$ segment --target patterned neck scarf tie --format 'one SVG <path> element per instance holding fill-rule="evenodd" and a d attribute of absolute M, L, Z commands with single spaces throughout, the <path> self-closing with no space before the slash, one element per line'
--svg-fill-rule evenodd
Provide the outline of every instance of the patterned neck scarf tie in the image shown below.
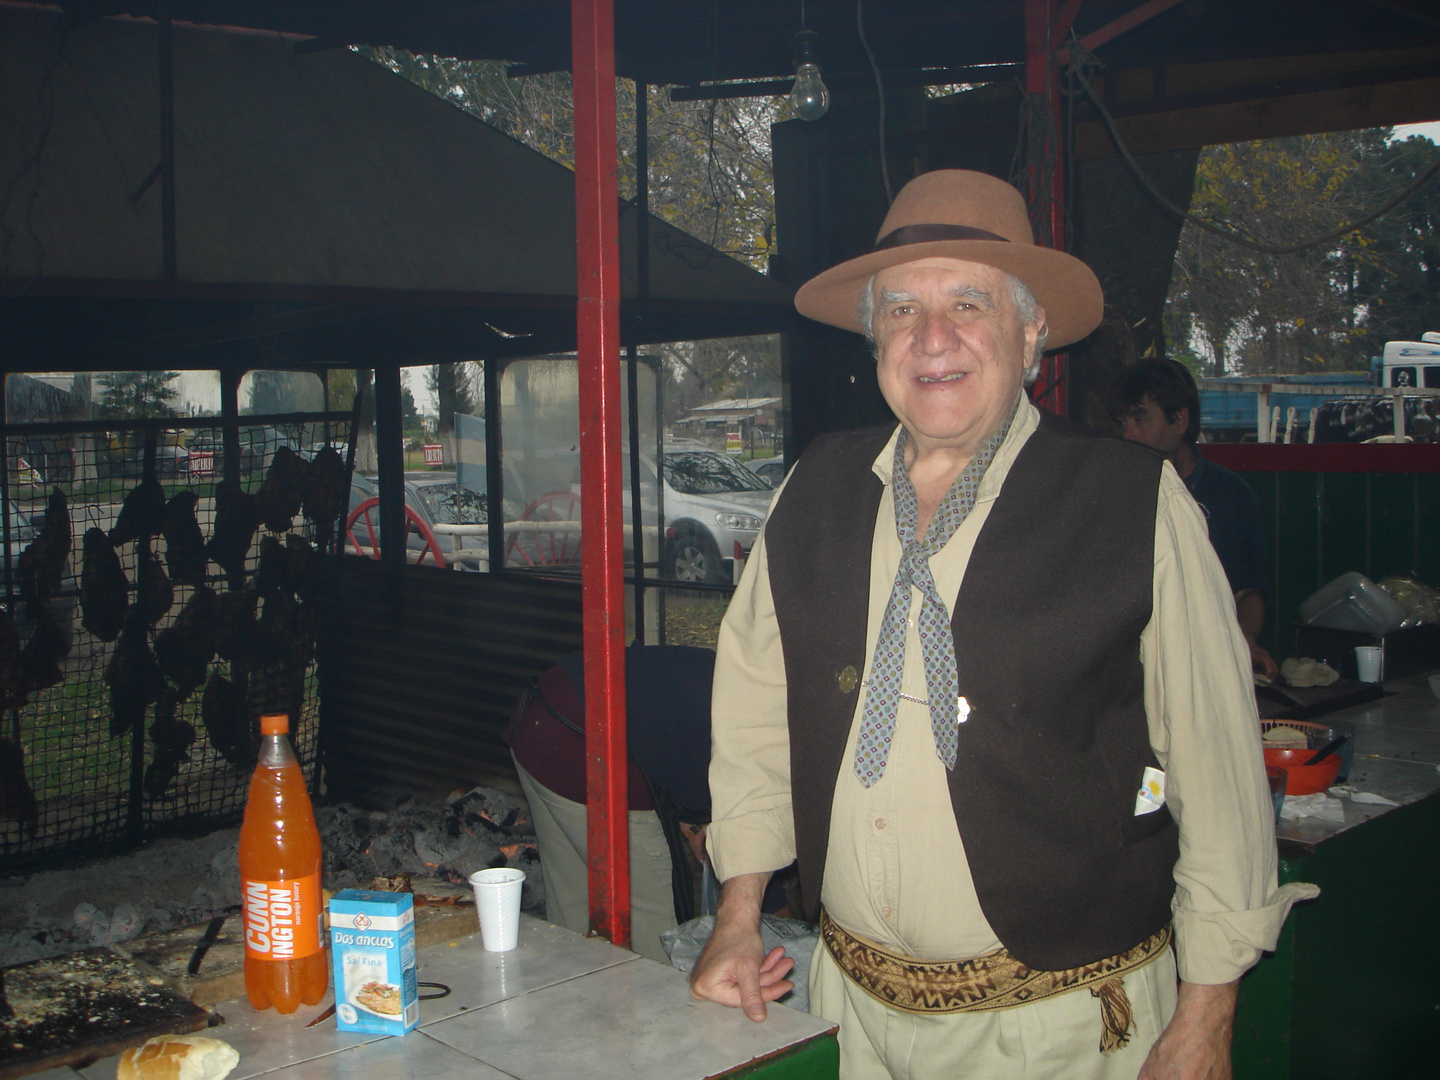
<path fill-rule="evenodd" d="M 902 427 L 896 442 L 892 487 L 897 533 L 903 550 L 876 644 L 854 764 L 855 775 L 867 789 L 883 776 L 894 731 L 904 669 L 907 623 L 912 603 L 911 587 L 921 590 L 922 602 L 918 624 L 936 754 L 953 771 L 958 754 L 958 674 L 948 607 L 936 589 L 928 559 L 943 548 L 973 509 L 979 483 L 1015 418 L 1013 409 L 1010 418 L 990 437 L 949 488 L 930 523 L 923 541 L 916 538 L 919 500 L 905 464 L 907 433 Z"/>

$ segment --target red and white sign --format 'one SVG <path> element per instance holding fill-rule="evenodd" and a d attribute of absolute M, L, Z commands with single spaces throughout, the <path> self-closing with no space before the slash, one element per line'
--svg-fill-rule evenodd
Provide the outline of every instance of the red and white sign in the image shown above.
<path fill-rule="evenodd" d="M 442 445 L 436 444 L 427 444 L 423 446 L 424 463 L 427 465 L 443 465 L 443 449 Z"/>
<path fill-rule="evenodd" d="M 207 476 L 214 473 L 214 451 L 194 451 L 189 454 L 188 461 L 188 470 L 191 476 Z"/>

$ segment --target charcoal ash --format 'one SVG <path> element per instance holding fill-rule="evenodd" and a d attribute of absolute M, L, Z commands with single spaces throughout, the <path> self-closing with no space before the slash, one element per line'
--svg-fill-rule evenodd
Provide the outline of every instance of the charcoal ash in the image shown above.
<path fill-rule="evenodd" d="M 490 788 L 480 787 L 450 794 L 441 810 L 409 798 L 390 811 L 364 810 L 346 805 L 324 808 L 317 813 L 325 856 L 325 883 L 327 888 L 365 887 L 372 879 L 408 874 L 438 878 L 462 886 L 476 869 L 511 865 L 527 871 L 521 910 L 538 914 L 544 912 L 544 895 L 529 810 L 522 799 Z"/>
<path fill-rule="evenodd" d="M 159 840 L 117 857 L 0 880 L 0 962 L 7 966 L 203 923 L 240 901 L 237 827 L 195 838 Z M 317 807 L 316 815 L 324 853 L 324 886 L 331 890 L 371 887 L 371 880 L 408 874 L 416 878 L 436 878 L 464 887 L 471 871 L 492 866 L 513 866 L 527 871 L 521 909 L 536 915 L 544 914 L 544 894 L 530 815 L 523 799 L 488 787 L 454 792 L 442 802 L 407 798 L 388 810 L 366 810 L 345 803 Z"/>

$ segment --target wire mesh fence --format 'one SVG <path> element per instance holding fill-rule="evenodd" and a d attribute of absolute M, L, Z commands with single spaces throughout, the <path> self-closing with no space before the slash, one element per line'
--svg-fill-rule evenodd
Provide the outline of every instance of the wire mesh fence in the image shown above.
<path fill-rule="evenodd" d="M 0 486 L 0 704 L 6 709 L 0 735 L 0 872 L 19 873 L 89 855 L 121 850 L 166 833 L 198 831 L 239 821 L 254 759 L 261 713 L 288 712 L 295 749 L 312 785 L 318 774 L 318 707 L 313 659 L 317 624 L 314 596 L 317 561 L 334 552 L 337 526 L 348 500 L 350 413 L 244 417 L 229 438 L 218 420 L 11 424 L 5 428 L 4 484 Z"/>

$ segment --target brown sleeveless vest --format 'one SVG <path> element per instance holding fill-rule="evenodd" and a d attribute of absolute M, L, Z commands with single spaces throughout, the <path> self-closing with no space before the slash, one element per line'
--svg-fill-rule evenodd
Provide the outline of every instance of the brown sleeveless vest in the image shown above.
<path fill-rule="evenodd" d="M 977 540 L 952 612 L 960 688 L 973 710 L 960 730 L 959 758 L 948 785 L 981 907 L 1005 947 L 1032 968 L 1061 970 L 1113 955 L 1148 937 L 1169 920 L 1178 835 L 1168 809 L 1136 818 L 1132 813 L 1144 767 L 1157 765 L 1148 740 L 1138 639 L 1152 612 L 1154 526 L 1161 458 L 1152 452 L 1042 413 L 1041 425 L 1021 449 Z M 817 439 L 800 460 L 765 526 L 767 555 L 787 674 L 793 804 L 802 891 L 811 918 L 818 910 L 833 794 L 863 677 L 872 535 L 883 486 L 871 467 L 893 429 L 839 433 Z"/>

